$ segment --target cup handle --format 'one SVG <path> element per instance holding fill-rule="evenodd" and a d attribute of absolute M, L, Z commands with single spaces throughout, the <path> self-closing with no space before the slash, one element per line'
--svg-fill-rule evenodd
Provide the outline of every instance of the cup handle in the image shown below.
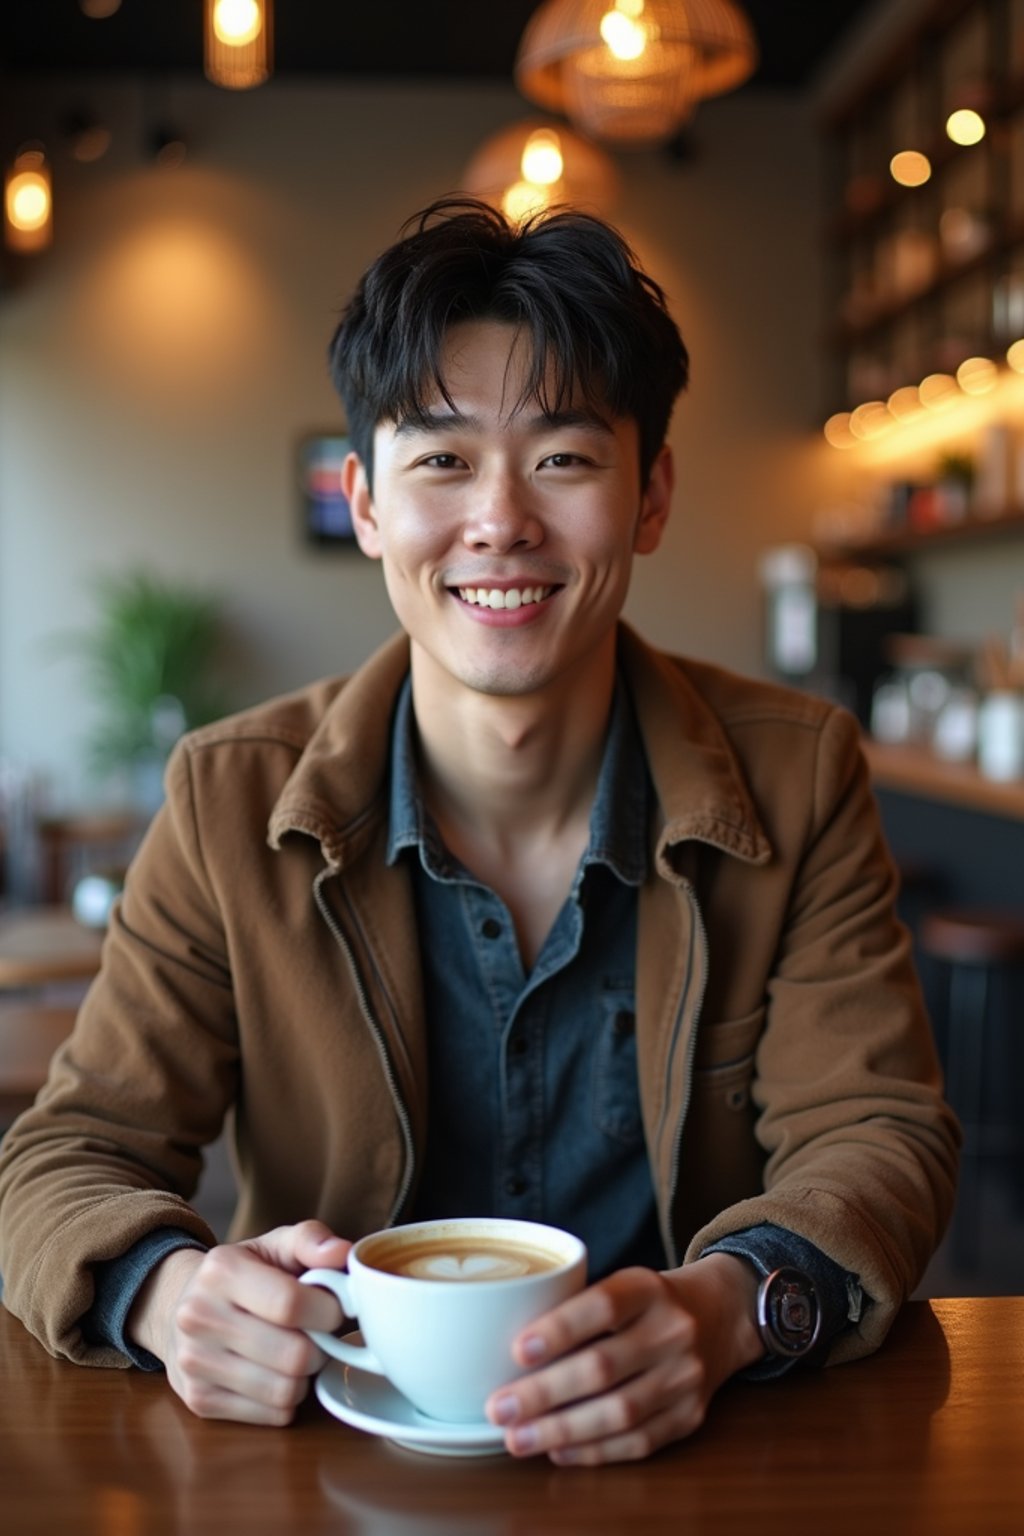
<path fill-rule="evenodd" d="M 375 1374 L 384 1375 L 384 1369 L 373 1353 L 366 1346 L 358 1346 L 321 1331 L 309 1329 L 305 1330 L 310 1338 L 326 1353 L 335 1359 Z M 309 1269 L 298 1277 L 301 1284 L 320 1286 L 332 1292 L 338 1299 L 347 1315 L 351 1317 L 358 1315 L 352 1294 L 351 1277 L 345 1272 L 321 1268 Z"/>

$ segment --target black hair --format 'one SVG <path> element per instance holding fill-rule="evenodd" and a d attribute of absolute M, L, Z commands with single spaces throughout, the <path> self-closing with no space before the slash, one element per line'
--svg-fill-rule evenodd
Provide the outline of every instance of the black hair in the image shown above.
<path fill-rule="evenodd" d="M 567 409 L 578 392 L 592 408 L 637 421 L 643 486 L 665 438 L 674 402 L 688 381 L 689 356 L 659 285 L 641 269 L 623 237 L 603 220 L 575 211 L 559 211 L 514 223 L 482 201 L 462 198 L 437 201 L 405 223 L 399 240 L 373 261 L 344 311 L 328 349 L 331 377 L 345 406 L 350 437 L 372 483 L 374 430 L 379 422 L 420 420 L 435 391 L 452 406 L 440 366 L 448 327 L 463 321 L 499 320 L 522 328 L 533 349 L 520 406 L 535 398 L 547 413 Z"/>

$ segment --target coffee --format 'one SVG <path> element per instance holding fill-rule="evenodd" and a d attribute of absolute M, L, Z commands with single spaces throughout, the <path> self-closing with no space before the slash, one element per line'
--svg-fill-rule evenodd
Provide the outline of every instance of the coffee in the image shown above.
<path fill-rule="evenodd" d="M 362 1342 L 313 1330 L 309 1334 L 325 1354 L 348 1366 L 387 1378 L 423 1415 L 453 1423 L 483 1423 L 488 1395 L 526 1371 L 513 1357 L 514 1340 L 526 1326 L 582 1289 L 586 1282 L 586 1248 L 577 1237 L 548 1225 L 512 1219 L 470 1216 L 441 1218 L 373 1232 L 357 1241 L 347 1256 L 347 1271 L 314 1268 L 299 1276 L 301 1283 L 323 1287 L 336 1296 L 349 1319 L 358 1319 Z"/>
<path fill-rule="evenodd" d="M 565 1264 L 565 1256 L 552 1250 L 482 1234 L 455 1232 L 446 1235 L 414 1236 L 405 1240 L 382 1241 L 365 1250 L 363 1257 L 368 1266 L 394 1275 L 427 1280 L 473 1282 L 508 1280 L 550 1272 Z"/>

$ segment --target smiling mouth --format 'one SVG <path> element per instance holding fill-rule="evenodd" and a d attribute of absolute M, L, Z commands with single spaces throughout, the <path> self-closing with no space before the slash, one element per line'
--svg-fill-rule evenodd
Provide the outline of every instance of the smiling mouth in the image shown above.
<path fill-rule="evenodd" d="M 535 585 L 519 588 L 506 589 L 479 587 L 459 587 L 455 589 L 460 599 L 468 604 L 498 610 L 515 610 L 521 607 L 542 602 L 558 589 L 555 585 Z"/>

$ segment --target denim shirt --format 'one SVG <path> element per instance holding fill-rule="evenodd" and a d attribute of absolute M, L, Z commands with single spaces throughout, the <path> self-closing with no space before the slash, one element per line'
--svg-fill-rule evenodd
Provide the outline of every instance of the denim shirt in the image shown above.
<path fill-rule="evenodd" d="M 511 914 L 503 901 L 447 852 L 418 791 L 411 686 L 407 678 L 397 704 L 392 737 L 389 862 L 406 859 L 412 876 L 428 1024 L 429 1106 L 426 1151 L 412 1218 L 485 1213 L 555 1223 L 586 1241 L 592 1279 L 630 1263 L 665 1266 L 639 1105 L 635 1029 L 635 963 L 638 889 L 647 874 L 647 832 L 652 794 L 645 758 L 624 684 L 618 683 L 590 822 L 589 839 L 568 894 L 529 974 L 524 970 Z"/>

